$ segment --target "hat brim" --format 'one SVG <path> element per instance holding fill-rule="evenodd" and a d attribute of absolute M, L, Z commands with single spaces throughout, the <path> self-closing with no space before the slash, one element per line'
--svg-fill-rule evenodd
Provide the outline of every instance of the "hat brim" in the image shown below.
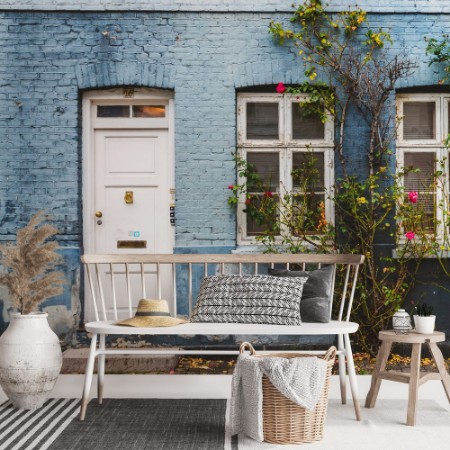
<path fill-rule="evenodd" d="M 120 325 L 136 327 L 168 327 L 177 325 L 189 322 L 186 320 L 172 317 L 152 316 L 154 317 L 137 316 L 132 318 L 121 321 L 116 323 L 116 325 Z"/>

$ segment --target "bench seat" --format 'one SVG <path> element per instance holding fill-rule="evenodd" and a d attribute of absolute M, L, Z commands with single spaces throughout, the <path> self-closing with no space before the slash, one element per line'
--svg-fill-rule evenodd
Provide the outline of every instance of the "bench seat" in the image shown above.
<path fill-rule="evenodd" d="M 115 325 L 115 321 L 106 321 L 90 322 L 85 324 L 86 331 L 97 334 L 116 335 L 223 335 L 335 335 L 353 333 L 358 330 L 358 324 L 354 322 L 340 321 L 334 320 L 328 323 L 304 323 L 300 326 L 294 325 L 249 324 L 237 323 L 189 323 L 168 327 L 141 328 Z"/>

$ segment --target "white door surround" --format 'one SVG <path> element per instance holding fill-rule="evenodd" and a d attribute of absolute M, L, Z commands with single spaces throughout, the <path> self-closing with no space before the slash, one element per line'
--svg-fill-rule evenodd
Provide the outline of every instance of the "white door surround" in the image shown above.
<path fill-rule="evenodd" d="M 175 227 L 171 225 L 171 208 L 174 204 L 175 191 L 174 180 L 174 133 L 173 92 L 135 87 L 132 98 L 124 96 L 130 94 L 129 89 L 113 89 L 87 92 L 83 94 L 82 177 L 83 253 L 173 253 Z M 88 307 L 85 312 L 85 320 L 92 318 Z M 87 301 L 86 308 L 92 302 Z"/>

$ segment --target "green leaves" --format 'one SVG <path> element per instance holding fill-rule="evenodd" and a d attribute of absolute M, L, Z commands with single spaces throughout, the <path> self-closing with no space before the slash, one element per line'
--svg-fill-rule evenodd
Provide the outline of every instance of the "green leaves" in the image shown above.
<path fill-rule="evenodd" d="M 428 305 L 424 303 L 417 303 L 413 308 L 411 312 L 411 315 L 416 315 L 423 316 L 427 317 L 432 315 L 434 307 L 432 305 Z"/>
<path fill-rule="evenodd" d="M 439 81 L 439 85 L 449 81 L 450 73 L 450 43 L 448 34 L 444 34 L 440 40 L 433 38 L 425 38 L 426 43 L 427 41 L 426 53 L 431 56 L 430 61 L 428 65 L 430 66 L 434 63 L 441 64 L 443 65 L 443 71 L 447 74 Z M 448 136 L 444 145 L 448 146 Z"/>

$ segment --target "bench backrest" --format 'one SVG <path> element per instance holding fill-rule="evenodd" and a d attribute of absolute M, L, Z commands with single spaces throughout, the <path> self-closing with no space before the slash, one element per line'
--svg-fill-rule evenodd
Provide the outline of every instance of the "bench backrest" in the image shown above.
<path fill-rule="evenodd" d="M 86 296 L 92 300 L 93 319 L 98 320 L 117 320 L 121 318 L 133 316 L 139 299 L 144 298 L 165 298 L 170 304 L 172 314 L 192 314 L 193 300 L 201 280 L 204 276 L 228 273 L 241 274 L 267 274 L 267 267 L 286 268 L 294 268 L 304 270 L 310 270 L 333 264 L 342 276 L 337 320 L 349 320 L 354 296 L 359 267 L 364 262 L 364 256 L 349 254 L 249 254 L 86 254 L 82 256 L 82 261 L 85 265 L 90 291 Z M 183 301 L 177 302 L 177 297 L 183 297 Z M 333 279 L 333 292 L 335 282 Z"/>

